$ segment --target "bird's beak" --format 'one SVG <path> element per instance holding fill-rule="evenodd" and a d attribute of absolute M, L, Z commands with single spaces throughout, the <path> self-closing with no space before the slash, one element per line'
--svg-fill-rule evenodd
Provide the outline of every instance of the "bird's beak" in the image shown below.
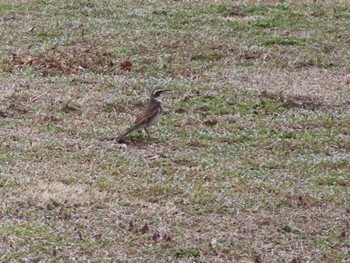
<path fill-rule="evenodd" d="M 172 90 L 167 89 L 166 90 L 162 90 L 162 92 L 167 92 Z"/>

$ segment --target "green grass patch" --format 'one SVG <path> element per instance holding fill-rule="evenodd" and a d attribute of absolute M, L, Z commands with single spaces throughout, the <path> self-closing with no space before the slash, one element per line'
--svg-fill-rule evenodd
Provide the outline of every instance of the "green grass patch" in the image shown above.
<path fill-rule="evenodd" d="M 348 79 L 350 8 L 343 2 L 301 3 L 274 2 L 190 1 L 125 1 L 121 4 L 114 1 L 32 1 L 28 4 L 6 0 L 1 2 L 0 87 L 0 199 L 4 200 L 0 207 L 0 258 L 7 262 L 70 261 L 85 262 L 171 262 L 175 261 L 232 262 L 341 262 L 347 259 L 349 170 L 350 126 Z M 150 138 L 143 131 L 130 133 L 122 145 L 114 140 L 144 109 L 152 89 L 171 89 L 161 99 L 165 113 L 158 125 L 149 128 Z"/>
<path fill-rule="evenodd" d="M 266 46 L 275 45 L 280 45 L 289 46 L 298 45 L 298 41 L 297 40 L 289 39 L 283 39 L 278 37 L 274 37 L 274 38 L 263 40 L 262 44 Z"/>

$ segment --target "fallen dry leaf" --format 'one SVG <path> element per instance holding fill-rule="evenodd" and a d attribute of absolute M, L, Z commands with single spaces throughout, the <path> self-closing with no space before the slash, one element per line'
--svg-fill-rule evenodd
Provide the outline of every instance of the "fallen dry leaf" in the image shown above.
<path fill-rule="evenodd" d="M 152 240 L 156 242 L 160 239 L 161 236 L 160 235 L 159 231 L 156 231 L 152 236 Z"/>
<path fill-rule="evenodd" d="M 213 119 L 209 119 L 211 120 L 207 120 L 203 122 L 204 125 L 209 126 L 215 126 L 217 124 L 217 120 Z"/>
<path fill-rule="evenodd" d="M 345 80 L 346 78 L 346 84 L 349 85 L 350 85 L 350 74 L 347 74 Z"/>
<path fill-rule="evenodd" d="M 140 230 L 141 233 L 143 234 L 149 231 L 149 227 L 147 221 L 142 227 Z"/>
<path fill-rule="evenodd" d="M 131 70 L 131 69 L 133 65 L 130 61 L 127 60 L 123 62 L 120 64 L 120 66 L 122 69 Z"/>

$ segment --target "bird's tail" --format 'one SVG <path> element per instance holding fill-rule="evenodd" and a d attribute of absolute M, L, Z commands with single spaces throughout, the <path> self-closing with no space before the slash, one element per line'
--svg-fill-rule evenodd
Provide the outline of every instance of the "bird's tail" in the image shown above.
<path fill-rule="evenodd" d="M 127 135 L 133 131 L 138 128 L 138 125 L 134 125 L 124 131 L 123 133 L 116 138 L 117 142 L 122 142 L 124 139 L 126 135 Z"/>

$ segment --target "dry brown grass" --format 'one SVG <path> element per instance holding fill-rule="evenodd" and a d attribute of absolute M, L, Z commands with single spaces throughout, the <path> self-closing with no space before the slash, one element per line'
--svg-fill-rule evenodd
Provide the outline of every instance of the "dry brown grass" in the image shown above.
<path fill-rule="evenodd" d="M 315 68 L 309 68 L 300 70 L 260 68 L 253 72 L 249 69 L 225 69 L 220 78 L 227 79 L 236 79 L 238 83 L 237 84 L 241 89 L 253 91 L 263 91 L 275 93 L 281 93 L 285 95 L 296 96 L 302 95 L 309 96 L 316 100 L 320 100 L 325 104 L 334 105 L 338 105 L 350 102 L 349 94 L 350 86 L 346 84 L 345 77 L 347 73 L 345 69 L 341 71 L 337 70 L 334 71 L 330 70 L 326 71 Z"/>
<path fill-rule="evenodd" d="M 64 50 L 58 47 L 52 47 L 48 50 L 44 49 L 39 52 L 35 53 L 28 51 L 19 54 L 13 53 L 10 58 L 8 58 L 2 61 L 3 69 L 4 71 L 13 72 L 25 69 L 27 67 L 29 67 L 45 76 L 52 75 L 69 74 L 73 74 L 88 70 L 95 73 L 108 73 L 112 72 L 116 64 L 111 57 L 111 55 L 98 45 L 82 44 L 84 45 L 75 45 L 68 49 Z"/>
<path fill-rule="evenodd" d="M 20 1 L 3 1 L 0 5 L 5 17 L 0 21 L 4 40 L 0 46 L 0 57 L 3 62 L 0 80 L 0 201 L 0 262 L 65 262 L 69 261 L 132 262 L 347 262 L 349 258 L 349 163 L 350 87 L 347 81 L 349 50 L 347 43 L 349 10 L 345 2 L 281 1 L 201 1 L 192 2 L 160 1 L 146 3 L 127 1 L 123 5 L 106 1 L 65 1 L 50 4 L 35 0 L 29 5 Z M 152 139 L 136 133 L 129 135 L 125 145 L 102 139 L 114 137 L 128 126 L 143 108 L 153 87 L 171 88 L 172 92 L 164 97 L 165 117 L 159 126 L 152 129 Z M 21 37 L 13 36 L 15 29 Z"/>

